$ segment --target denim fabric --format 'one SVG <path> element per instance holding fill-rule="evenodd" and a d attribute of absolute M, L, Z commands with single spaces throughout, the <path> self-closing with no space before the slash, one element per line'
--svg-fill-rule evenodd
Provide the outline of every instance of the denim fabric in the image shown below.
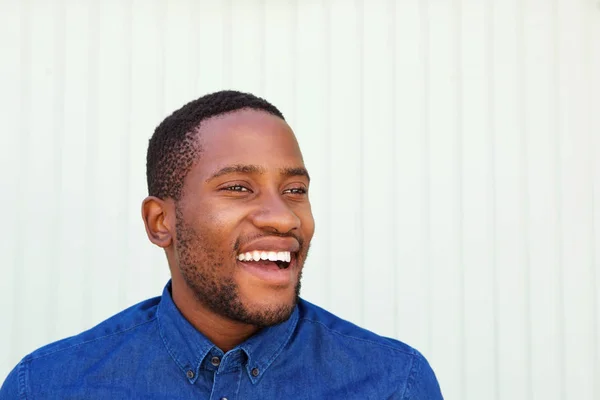
<path fill-rule="evenodd" d="M 229 399 L 379 399 L 443 399 L 436 378 L 424 357 L 414 349 L 398 341 L 382 337 L 347 322 L 308 302 L 301 300 L 289 320 L 282 324 L 265 329 L 225 354 L 194 328 L 180 313 L 172 301 L 169 283 L 161 296 L 145 301 L 127 309 L 85 332 L 43 347 L 25 357 L 11 372 L 0 390 L 0 399 Z"/>

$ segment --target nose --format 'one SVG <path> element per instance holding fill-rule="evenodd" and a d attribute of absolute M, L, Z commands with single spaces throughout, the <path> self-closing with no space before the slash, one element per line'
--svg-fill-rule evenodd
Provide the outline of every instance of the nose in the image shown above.
<path fill-rule="evenodd" d="M 251 214 L 251 218 L 254 225 L 260 229 L 274 231 L 281 234 L 289 233 L 295 229 L 300 229 L 301 221 L 286 201 L 277 193 L 263 193 L 259 199 L 259 205 L 254 213 Z"/>

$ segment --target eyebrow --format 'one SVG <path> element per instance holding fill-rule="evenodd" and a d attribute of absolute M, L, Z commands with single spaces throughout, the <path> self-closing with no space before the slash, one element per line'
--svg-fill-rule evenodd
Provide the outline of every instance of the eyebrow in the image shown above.
<path fill-rule="evenodd" d="M 280 174 L 286 177 L 290 177 L 301 176 L 306 177 L 309 182 L 310 182 L 310 177 L 308 171 L 303 167 L 298 167 L 296 168 L 281 168 L 280 170 Z"/>
<path fill-rule="evenodd" d="M 253 174 L 258 175 L 265 174 L 266 170 L 261 166 L 255 165 L 238 164 L 226 166 L 220 169 L 215 172 L 204 181 L 207 183 L 221 176 L 235 173 L 244 174 Z M 280 175 L 287 177 L 302 176 L 307 178 L 310 182 L 310 177 L 307 170 L 303 167 L 295 167 L 291 168 L 280 168 Z"/>

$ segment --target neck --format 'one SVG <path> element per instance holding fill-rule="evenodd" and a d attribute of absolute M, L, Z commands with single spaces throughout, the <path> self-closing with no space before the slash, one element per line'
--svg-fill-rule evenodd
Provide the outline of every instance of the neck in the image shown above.
<path fill-rule="evenodd" d="M 198 301 L 189 287 L 183 282 L 173 279 L 172 282 L 172 297 L 175 304 L 184 317 L 200 332 L 207 337 L 210 341 L 224 352 L 229 351 L 246 340 L 258 331 L 258 327 L 242 323 L 225 318 L 213 312 Z"/>

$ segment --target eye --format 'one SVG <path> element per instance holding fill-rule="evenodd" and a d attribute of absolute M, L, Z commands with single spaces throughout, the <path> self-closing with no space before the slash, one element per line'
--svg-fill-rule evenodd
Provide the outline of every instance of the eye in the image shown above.
<path fill-rule="evenodd" d="M 221 190 L 233 192 L 250 192 L 250 190 L 244 186 L 240 185 L 232 185 L 222 188 Z"/>
<path fill-rule="evenodd" d="M 304 195 L 307 194 L 307 189 L 306 189 L 302 187 L 298 187 L 296 188 L 292 188 L 284 190 L 284 194 L 300 195 Z"/>

